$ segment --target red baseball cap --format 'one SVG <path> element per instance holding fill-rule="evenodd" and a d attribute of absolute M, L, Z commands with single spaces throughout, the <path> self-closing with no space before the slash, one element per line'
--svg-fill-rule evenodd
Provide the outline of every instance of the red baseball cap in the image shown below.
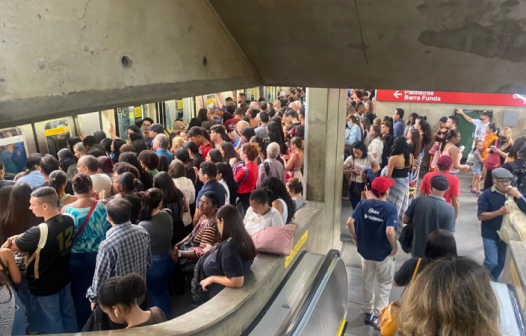
<path fill-rule="evenodd" d="M 372 183 L 371 188 L 381 194 L 385 193 L 387 190 L 395 184 L 395 182 L 393 179 L 384 177 L 385 176 L 381 176 L 374 179 Z"/>
<path fill-rule="evenodd" d="M 451 156 L 447 155 L 442 155 L 437 161 L 437 165 L 440 165 L 448 169 L 452 166 L 453 162 Z"/>

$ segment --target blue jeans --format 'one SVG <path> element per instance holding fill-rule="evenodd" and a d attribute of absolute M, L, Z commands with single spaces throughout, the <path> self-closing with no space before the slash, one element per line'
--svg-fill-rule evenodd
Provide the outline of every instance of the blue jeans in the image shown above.
<path fill-rule="evenodd" d="M 175 265 L 174 261 L 171 258 L 170 251 L 161 255 L 152 255 L 152 267 L 146 276 L 148 292 L 153 300 L 154 305 L 161 309 L 169 320 L 173 318 L 172 303 L 171 297 L 167 288 L 170 277 L 174 271 Z"/>
<path fill-rule="evenodd" d="M 73 333 L 78 332 L 74 305 L 71 293 L 71 285 L 69 282 L 64 288 L 55 294 L 48 296 L 35 296 L 30 293 L 31 302 L 31 306 L 35 320 L 37 331 L 40 334 Z"/>
<path fill-rule="evenodd" d="M 69 271 L 70 271 L 72 294 L 75 306 L 77 326 L 79 332 L 92 314 L 90 301 L 86 297 L 87 290 L 91 286 L 95 271 L 96 259 L 97 253 L 71 253 Z"/>
<path fill-rule="evenodd" d="M 25 335 L 26 333 L 27 325 L 26 310 L 22 302 L 21 302 L 17 293 L 13 287 L 13 291 L 12 291 L 15 296 L 15 315 L 13 327 L 12 331 L 13 335 Z"/>
<path fill-rule="evenodd" d="M 505 265 L 506 254 L 507 250 L 507 244 L 501 240 L 497 240 L 485 238 L 483 238 L 483 242 L 485 258 L 483 264 L 490 274 L 496 283 Z"/>
<path fill-rule="evenodd" d="M 28 325 L 27 326 L 27 331 L 32 334 L 36 333 L 37 329 L 36 328 L 35 320 L 33 317 L 33 313 L 31 307 L 30 295 L 28 288 L 28 281 L 25 275 L 22 277 L 22 281 L 18 284 L 14 284 L 14 287 L 17 292 L 20 301 L 24 307 Z M 15 317 L 16 319 L 16 314 Z"/>
<path fill-rule="evenodd" d="M 453 176 L 457 176 L 458 172 L 454 173 L 450 173 L 452 172 L 448 173 Z"/>

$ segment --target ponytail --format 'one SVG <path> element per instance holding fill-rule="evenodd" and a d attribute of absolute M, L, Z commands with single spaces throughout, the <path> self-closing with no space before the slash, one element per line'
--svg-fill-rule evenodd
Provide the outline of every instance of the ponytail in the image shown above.
<path fill-rule="evenodd" d="M 58 171 L 53 171 L 49 176 L 49 186 L 53 188 L 54 188 L 57 193 L 58 194 L 60 190 L 67 182 L 67 175 L 64 171 L 56 170 Z"/>
<path fill-rule="evenodd" d="M 457 137 L 459 133 L 459 131 L 457 130 L 450 130 L 446 135 L 443 140 L 442 143 L 440 150 L 441 152 L 444 150 L 447 143 L 448 142 L 453 138 Z"/>
<path fill-rule="evenodd" d="M 141 210 L 140 208 L 139 219 L 141 221 L 151 220 L 152 217 L 151 214 L 154 209 L 158 208 L 160 203 L 161 203 L 163 198 L 163 194 L 161 190 L 157 188 L 152 188 L 147 191 L 142 199 Z"/>

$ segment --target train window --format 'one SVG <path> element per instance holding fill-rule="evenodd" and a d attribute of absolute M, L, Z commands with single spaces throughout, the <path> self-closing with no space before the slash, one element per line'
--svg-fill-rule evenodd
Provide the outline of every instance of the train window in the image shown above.
<path fill-rule="evenodd" d="M 128 126 L 135 125 L 135 107 L 131 106 L 132 107 L 128 107 L 118 108 L 117 110 L 119 134 L 121 137 L 125 136 L 126 138 Z M 141 118 L 142 116 L 142 110 L 141 112 Z"/>
<path fill-rule="evenodd" d="M 11 128 L 7 129 L 0 130 L 0 161 L 2 161 L 4 165 L 6 173 L 16 174 L 26 169 L 27 152 L 24 135 L 19 128 Z"/>
<path fill-rule="evenodd" d="M 56 120 L 45 123 L 44 132 L 49 153 L 50 154 L 56 157 L 59 150 L 67 147 L 68 143 L 67 141 L 70 137 L 70 126 L 67 120 L 61 119 L 63 120 Z"/>
<path fill-rule="evenodd" d="M 211 94 L 206 96 L 206 106 L 210 108 L 215 108 L 216 97 L 215 94 Z"/>

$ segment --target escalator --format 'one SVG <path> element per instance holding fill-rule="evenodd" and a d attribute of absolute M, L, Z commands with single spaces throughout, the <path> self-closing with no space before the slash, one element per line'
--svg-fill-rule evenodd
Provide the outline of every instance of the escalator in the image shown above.
<path fill-rule="evenodd" d="M 245 336 L 292 335 L 311 336 L 343 335 L 346 324 L 348 280 L 345 266 L 338 250 L 330 250 L 326 256 L 304 251 L 284 279 L 260 314 L 243 334 Z"/>

